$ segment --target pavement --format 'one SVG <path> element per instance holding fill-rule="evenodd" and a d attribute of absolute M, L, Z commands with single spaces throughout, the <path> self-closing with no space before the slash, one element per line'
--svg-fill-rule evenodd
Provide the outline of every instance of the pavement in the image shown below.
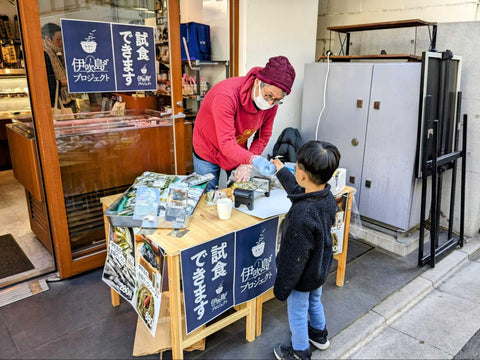
<path fill-rule="evenodd" d="M 349 242 L 345 282 L 343 287 L 336 286 L 336 260 L 324 288 L 322 299 L 325 310 L 331 346 L 327 351 L 314 351 L 312 359 L 336 358 L 463 358 L 479 358 L 469 354 L 479 353 L 480 334 L 474 336 L 480 327 L 480 278 L 477 274 L 480 266 L 480 235 L 467 241 L 464 247 L 452 251 L 433 268 L 417 266 L 417 251 L 405 256 L 396 255 L 354 239 Z M 109 287 L 101 280 L 102 272 L 101 268 L 62 281 L 48 282 L 49 290 L 0 307 L 0 359 L 159 359 L 159 353 L 136 357 L 132 355 L 138 317 L 133 307 L 124 301 L 117 307 L 111 307 Z M 263 304 L 262 334 L 250 343 L 245 338 L 245 319 L 240 320 L 209 336 L 204 351 L 184 352 L 184 359 L 274 359 L 273 348 L 277 342 L 287 343 L 290 339 L 286 307 L 286 303 L 273 298 Z M 171 351 L 167 350 L 160 355 L 160 359 L 172 359 Z"/>
<path fill-rule="evenodd" d="M 435 268 L 430 268 L 386 298 L 351 324 L 330 339 L 331 347 L 325 351 L 316 350 L 311 359 L 418 359 L 422 358 L 439 359 L 479 359 L 480 329 L 480 245 L 478 236 L 466 243 L 463 248 L 458 248 L 436 264 Z"/>

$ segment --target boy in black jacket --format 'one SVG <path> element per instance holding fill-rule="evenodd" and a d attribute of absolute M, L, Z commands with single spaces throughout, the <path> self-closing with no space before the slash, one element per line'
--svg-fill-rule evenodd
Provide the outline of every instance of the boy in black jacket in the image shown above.
<path fill-rule="evenodd" d="M 277 359 L 310 359 L 311 354 L 309 341 L 317 348 L 324 350 L 329 347 L 324 310 L 321 301 L 322 287 L 328 275 L 333 257 L 331 230 L 335 220 L 336 208 L 335 200 L 330 190 L 330 186 L 327 182 L 339 165 L 340 154 L 337 148 L 330 143 L 318 141 L 309 141 L 298 150 L 295 176 L 277 159 L 273 161 L 277 170 L 277 176 L 293 203 L 282 224 L 280 249 L 277 255 L 277 275 L 274 287 L 274 294 L 281 301 L 287 300 L 288 321 L 291 332 L 291 345 L 277 344 L 273 351 Z"/>

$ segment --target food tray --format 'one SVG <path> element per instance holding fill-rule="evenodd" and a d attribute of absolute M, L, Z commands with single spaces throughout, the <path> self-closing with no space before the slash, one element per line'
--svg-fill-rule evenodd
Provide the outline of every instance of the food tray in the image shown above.
<path fill-rule="evenodd" d="M 142 220 L 133 219 L 133 216 L 128 216 L 118 215 L 117 212 L 118 207 L 123 200 L 124 195 L 113 203 L 105 212 L 105 214 L 109 220 L 112 226 L 125 227 L 142 227 Z M 169 228 L 173 229 L 175 228 L 172 222 L 159 217 L 158 225 L 154 228 Z M 192 216 L 187 216 L 184 223 L 183 227 L 185 228 L 189 226 L 190 218 Z"/>
<path fill-rule="evenodd" d="M 148 226 L 144 226 L 143 221 L 133 218 L 133 212 L 126 214 L 119 214 L 118 210 L 122 203 L 126 203 L 126 197 L 136 197 L 136 190 L 138 186 L 149 186 L 156 187 L 155 180 L 168 178 L 167 185 L 159 186 L 162 194 L 168 193 L 169 186 L 183 181 L 181 180 L 187 176 L 178 176 L 159 174 L 150 172 L 146 172 L 136 179 L 134 184 L 127 189 L 122 196 L 115 201 L 110 207 L 105 210 L 105 214 L 109 220 L 112 226 L 129 227 L 138 227 L 149 228 Z M 194 212 L 205 190 L 208 183 L 189 187 L 189 194 L 187 212 L 189 215 L 185 217 L 185 220 L 182 226 L 176 226 L 173 221 L 166 221 L 163 215 L 166 209 L 166 204 L 163 200 L 165 195 L 161 195 L 160 205 L 158 209 L 158 224 L 153 228 L 170 228 L 174 229 L 185 228 L 189 226 L 191 216 Z"/>

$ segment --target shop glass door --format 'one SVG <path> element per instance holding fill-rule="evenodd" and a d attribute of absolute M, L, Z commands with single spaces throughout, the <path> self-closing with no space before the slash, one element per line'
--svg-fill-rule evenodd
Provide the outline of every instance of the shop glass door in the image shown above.
<path fill-rule="evenodd" d="M 30 161 L 37 158 L 35 134 L 32 129 L 30 93 L 23 60 L 23 50 L 16 1 L 0 0 L 0 216 L 0 289 L 41 276 L 55 271 L 55 262 L 49 228 L 41 202 L 43 195 L 43 188 L 40 177 L 28 165 Z"/>
<path fill-rule="evenodd" d="M 61 278 L 103 265 L 106 247 L 103 211 L 100 198 L 124 192 L 144 170 L 171 174 L 177 172 L 175 130 L 182 127 L 171 117 L 180 110 L 172 106 L 172 83 L 169 59 L 168 37 L 171 24 L 166 1 L 140 0 L 102 0 L 38 1 L 38 8 L 28 1 L 17 0 L 25 44 L 27 74 L 33 85 L 32 94 L 33 118 L 39 144 L 42 175 L 45 185 L 46 201 Z M 101 58 L 104 48 L 93 48 L 100 43 L 104 33 L 90 30 L 85 33 L 81 42 L 66 44 L 64 39 L 70 39 L 67 26 L 76 21 L 80 24 L 73 33 L 77 35 L 92 24 L 112 28 L 117 25 L 128 26 L 120 32 L 125 43 L 117 44 L 112 36 L 112 48 L 119 45 L 124 60 L 122 69 L 127 74 L 133 57 L 150 56 L 155 59 L 153 88 L 145 91 L 127 91 L 121 87 L 105 90 L 101 81 L 111 75 L 102 74 L 103 66 L 112 59 Z M 146 40 L 154 42 L 154 51 L 147 54 L 135 43 L 143 40 L 136 33 L 143 33 L 144 27 L 153 27 L 153 37 Z M 73 63 L 67 52 L 76 46 L 85 52 L 83 57 L 74 55 L 75 66 L 84 70 L 78 77 L 69 76 L 67 69 Z M 170 87 L 166 87 L 160 95 L 157 91 L 157 79 L 170 79 Z M 87 81 L 91 79 L 85 91 L 74 90 L 76 81 Z M 178 2 L 170 2 L 170 6 L 178 7 Z M 123 50 L 130 44 L 132 49 Z"/>

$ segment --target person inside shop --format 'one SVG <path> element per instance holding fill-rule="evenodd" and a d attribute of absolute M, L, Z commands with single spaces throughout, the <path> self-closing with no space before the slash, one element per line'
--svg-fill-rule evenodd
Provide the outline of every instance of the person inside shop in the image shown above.
<path fill-rule="evenodd" d="M 59 25 L 52 23 L 47 23 L 42 28 L 43 45 L 44 51 L 47 74 L 51 104 L 52 107 L 60 105 L 54 104 L 57 91 L 58 93 L 58 101 L 61 102 L 64 107 L 70 107 L 75 113 L 75 103 L 67 89 L 67 80 L 63 50 L 63 45 L 61 29 Z"/>
<path fill-rule="evenodd" d="M 271 136 L 274 119 L 279 106 L 290 92 L 295 78 L 295 70 L 286 57 L 282 56 L 277 56 L 269 59 L 265 67 L 254 67 L 245 76 L 229 78 L 218 83 L 208 91 L 201 105 L 195 121 L 193 136 L 193 160 L 195 173 L 202 175 L 212 173 L 215 178 L 208 183 L 207 191 L 215 188 L 218 184 L 221 168 L 227 172 L 227 179 L 235 169 L 233 180 L 237 182 L 250 180 L 253 165 L 262 175 L 273 175 L 275 171 L 275 166 L 261 155 Z M 248 143 L 253 134 L 253 140 L 248 148 Z"/>
<path fill-rule="evenodd" d="M 281 235 L 280 248 L 276 258 L 277 273 L 274 285 L 274 295 L 281 301 L 287 301 L 287 311 L 291 337 L 291 345 L 277 344 L 273 351 L 277 359 L 311 359 L 310 341 L 317 349 L 324 350 L 329 347 L 324 309 L 321 301 L 322 287 L 329 273 L 333 257 L 331 229 L 335 221 L 336 211 L 336 202 L 327 182 L 339 165 L 340 154 L 337 148 L 328 142 L 310 141 L 300 147 L 297 154 L 295 175 L 278 159 L 271 160 L 277 170 L 277 177 L 287 193 L 292 203 L 291 207 L 281 224 L 279 232 Z"/>

